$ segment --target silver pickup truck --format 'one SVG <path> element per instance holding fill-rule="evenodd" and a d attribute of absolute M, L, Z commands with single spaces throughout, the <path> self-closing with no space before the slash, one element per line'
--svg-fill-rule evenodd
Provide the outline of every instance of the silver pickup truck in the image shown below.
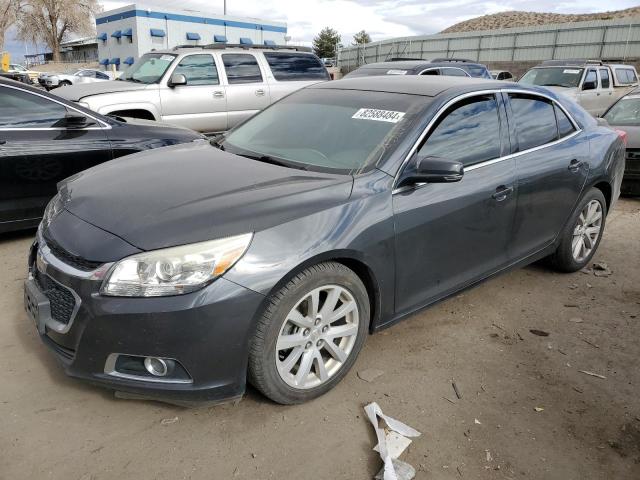
<path fill-rule="evenodd" d="M 329 74 L 319 58 L 303 47 L 262 47 L 258 48 L 236 45 L 215 44 L 201 47 L 185 46 L 167 50 L 152 51 L 142 56 L 115 81 L 70 86 L 56 90 L 56 94 L 100 113 L 163 121 L 207 133 L 221 132 L 229 129 L 286 95 L 305 86 L 330 79 Z"/>
<path fill-rule="evenodd" d="M 633 65 L 608 64 L 595 60 L 554 60 L 544 62 L 526 72 L 518 82 L 546 87 L 573 99 L 594 116 L 598 116 L 604 113 L 612 104 L 638 86 L 638 75 Z"/>

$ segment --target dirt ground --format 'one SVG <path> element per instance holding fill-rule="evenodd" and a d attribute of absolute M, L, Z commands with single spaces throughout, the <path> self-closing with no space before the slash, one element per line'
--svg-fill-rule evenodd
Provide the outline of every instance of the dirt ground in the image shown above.
<path fill-rule="evenodd" d="M 364 416 L 363 405 L 377 400 L 384 412 L 423 432 L 402 456 L 417 469 L 417 479 L 640 479 L 640 200 L 622 200 L 609 218 L 606 232 L 595 261 L 606 262 L 614 273 L 606 278 L 589 273 L 555 274 L 538 265 L 508 273 L 418 314 L 389 329 L 370 337 L 354 368 L 336 389 L 312 403 L 293 407 L 276 406 L 251 390 L 239 404 L 189 410 L 153 402 L 115 399 L 110 392 L 66 378 L 38 336 L 22 308 L 22 285 L 31 233 L 0 237 L 0 478 L 5 479 L 290 479 L 370 479 L 380 467 L 373 430 Z M 371 382 L 362 381 L 356 373 L 369 369 L 379 369 L 385 373 Z M 453 377 L 463 398 L 457 399 L 452 387 Z M 545 337 L 531 334 L 531 328 L 550 333 Z M 580 370 L 592 372 L 607 378 L 587 375 Z"/>

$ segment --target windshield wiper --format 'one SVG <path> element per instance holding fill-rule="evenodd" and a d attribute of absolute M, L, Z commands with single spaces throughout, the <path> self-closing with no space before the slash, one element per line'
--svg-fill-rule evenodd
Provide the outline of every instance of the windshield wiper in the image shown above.
<path fill-rule="evenodd" d="M 239 154 L 245 157 L 251 159 L 279 166 L 290 168 L 294 168 L 303 170 L 307 170 L 307 168 L 299 165 L 289 163 L 267 155 L 259 155 Z"/>
<path fill-rule="evenodd" d="M 222 144 L 222 142 L 225 138 L 224 134 L 218 134 L 209 140 L 209 143 L 213 146 L 225 152 L 225 148 Z"/>
<path fill-rule="evenodd" d="M 539 86 L 550 86 L 561 87 L 570 88 L 569 86 L 564 84 L 550 83 L 545 83 L 547 84 L 542 84 Z"/>

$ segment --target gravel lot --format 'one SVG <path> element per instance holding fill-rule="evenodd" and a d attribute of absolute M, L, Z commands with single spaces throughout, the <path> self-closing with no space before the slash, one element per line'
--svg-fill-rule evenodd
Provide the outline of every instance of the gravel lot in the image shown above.
<path fill-rule="evenodd" d="M 376 439 L 361 407 L 376 400 L 385 412 L 423 432 L 402 456 L 418 470 L 417 479 L 636 479 L 640 478 L 640 200 L 624 199 L 609 218 L 607 229 L 595 261 L 608 263 L 613 275 L 598 278 L 593 273 L 555 274 L 537 265 L 506 274 L 420 313 L 391 328 L 369 338 L 353 370 L 335 390 L 310 404 L 292 407 L 275 406 L 252 390 L 239 404 L 189 410 L 153 402 L 115 399 L 112 393 L 66 378 L 38 336 L 22 308 L 22 282 L 25 276 L 25 257 L 32 233 L 0 237 L 0 366 L 0 479 L 236 479 L 365 479 L 373 477 L 381 463 L 372 448 Z M 384 374 L 369 383 L 356 374 L 369 369 L 383 370 Z M 463 397 L 457 400 L 451 384 L 453 377 Z M 550 333 L 545 337 L 531 334 L 531 328 Z M 607 378 L 586 375 L 579 370 L 594 372 Z"/>

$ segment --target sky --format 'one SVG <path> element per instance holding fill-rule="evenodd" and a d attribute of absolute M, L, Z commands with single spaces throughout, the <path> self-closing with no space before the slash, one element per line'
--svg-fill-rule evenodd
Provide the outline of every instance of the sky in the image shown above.
<path fill-rule="evenodd" d="M 268 20 L 285 21 L 288 25 L 288 33 L 292 38 L 291 43 L 309 45 L 315 35 L 325 26 L 329 26 L 341 33 L 343 45 L 350 45 L 354 34 L 363 29 L 369 33 L 374 41 L 395 37 L 436 33 L 458 22 L 483 15 L 513 10 L 559 13 L 588 13 L 629 8 L 638 5 L 638 0 L 610 0 L 606 2 L 599 0 L 583 0 L 579 2 L 544 0 L 508 0 L 500 1 L 454 0 L 384 0 L 380 1 L 366 0 L 227 0 L 227 15 L 252 17 Z M 181 0 L 179 8 L 202 11 L 212 15 L 223 14 L 223 0 Z M 160 10 L 175 10 L 176 3 L 165 0 L 145 0 L 137 4 Z M 15 57 L 24 55 L 24 45 L 14 40 L 9 33 L 5 46 Z M 100 2 L 105 11 L 134 3 L 130 0 L 105 0 Z"/>

